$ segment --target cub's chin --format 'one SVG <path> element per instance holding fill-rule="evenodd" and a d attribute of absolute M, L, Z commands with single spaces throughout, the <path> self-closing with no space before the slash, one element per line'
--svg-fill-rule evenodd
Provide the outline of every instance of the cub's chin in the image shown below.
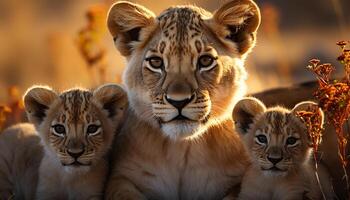
<path fill-rule="evenodd" d="M 275 167 L 272 167 L 268 169 L 263 169 L 262 167 L 262 170 L 263 174 L 268 177 L 283 177 L 287 176 L 288 172 L 287 170 L 283 170 L 279 168 Z"/>
<path fill-rule="evenodd" d="M 187 120 L 174 120 L 169 122 L 163 123 L 162 122 L 161 127 L 163 134 L 173 140 L 177 140 L 190 139 L 198 137 L 199 135 L 205 131 L 204 125 L 200 122 L 193 121 Z"/>
<path fill-rule="evenodd" d="M 68 165 L 64 166 L 64 168 L 65 172 L 70 173 L 79 174 L 83 174 L 89 171 L 90 170 L 90 166 L 84 165 Z"/>

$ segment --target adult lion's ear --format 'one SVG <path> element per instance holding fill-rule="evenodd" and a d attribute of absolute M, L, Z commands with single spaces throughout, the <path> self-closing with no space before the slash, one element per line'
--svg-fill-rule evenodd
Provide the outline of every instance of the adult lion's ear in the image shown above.
<path fill-rule="evenodd" d="M 232 42 L 235 44 L 238 51 L 242 55 L 246 53 L 255 45 L 256 37 L 256 33 L 258 28 L 260 24 L 261 17 L 259 8 L 254 1 L 250 0 L 234 0 L 226 3 L 214 13 L 211 23 L 212 28 L 219 38 Z"/>
<path fill-rule="evenodd" d="M 37 126 L 40 125 L 44 118 L 46 117 L 47 113 L 46 113 L 53 101 L 57 99 L 58 97 L 57 93 L 55 92 L 50 88 L 46 86 L 35 86 L 28 89 L 24 96 L 24 102 L 25 108 L 29 121 Z"/>
<path fill-rule="evenodd" d="M 248 97 L 241 99 L 235 106 L 233 110 L 232 115 L 234 121 L 236 125 L 236 129 L 239 133 L 243 135 L 247 133 L 251 124 L 254 122 L 254 119 L 257 115 L 262 113 L 266 111 L 266 108 L 264 104 L 259 100 L 255 98 L 251 97 Z"/>
<path fill-rule="evenodd" d="M 140 40 L 140 31 L 144 28 L 149 26 L 155 23 L 155 14 L 151 11 L 144 7 L 140 5 L 125 1 L 120 1 L 111 6 L 108 15 L 107 22 L 108 28 L 110 32 L 113 37 L 116 46 L 122 55 L 126 56 L 130 56 L 133 46 L 133 42 Z"/>
<path fill-rule="evenodd" d="M 103 109 L 107 111 L 108 115 L 108 117 L 113 118 L 114 118 L 118 116 L 122 116 L 124 113 L 128 104 L 127 95 L 123 88 L 116 84 L 105 84 L 96 89 L 93 93 L 93 97 Z"/>

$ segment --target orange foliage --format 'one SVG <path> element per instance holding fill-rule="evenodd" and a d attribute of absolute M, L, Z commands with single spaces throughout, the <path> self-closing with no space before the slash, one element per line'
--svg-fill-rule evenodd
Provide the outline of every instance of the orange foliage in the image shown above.
<path fill-rule="evenodd" d="M 21 97 L 21 95 L 17 87 L 16 86 L 12 86 L 8 88 L 8 99 L 9 99 L 7 103 L 0 105 L 0 131 L 1 131 L 8 126 L 17 123 L 26 121 L 25 120 L 25 114 L 23 101 Z"/>
<path fill-rule="evenodd" d="M 103 37 L 106 31 L 105 25 L 105 21 L 107 14 L 107 6 L 103 4 L 98 4 L 93 6 L 88 9 L 86 13 L 87 21 L 87 25 L 81 29 L 78 34 L 77 41 L 77 45 L 80 52 L 87 64 L 90 75 L 93 81 L 94 77 L 95 79 L 95 74 L 92 70 L 92 68 L 97 68 L 99 79 L 98 83 L 100 84 L 106 81 L 106 70 L 107 66 L 106 61 L 106 49 L 103 44 Z"/>
<path fill-rule="evenodd" d="M 11 109 L 8 106 L 4 105 L 0 105 L 0 130 L 1 132 L 4 128 L 7 118 L 7 116 L 11 113 Z"/>
<path fill-rule="evenodd" d="M 320 145 L 322 138 L 323 127 L 322 126 L 322 119 L 321 114 L 317 106 L 315 109 L 311 111 L 301 111 L 297 112 L 297 114 L 302 120 L 306 126 L 308 131 L 309 136 L 311 139 L 313 145 L 314 155 L 315 160 L 317 160 L 316 156 L 317 154 L 319 144 Z"/>
<path fill-rule="evenodd" d="M 344 124 L 350 117 L 350 50 L 345 47 L 349 42 L 342 41 L 337 43 L 341 48 L 341 54 L 337 59 L 343 64 L 345 71 L 345 76 L 343 79 L 339 80 L 330 81 L 330 77 L 335 68 L 332 65 L 327 63 L 321 65 L 319 60 L 314 59 L 310 61 L 311 65 L 307 67 L 316 74 L 319 81 L 319 86 L 318 90 L 313 94 L 319 101 L 319 106 L 323 109 L 329 120 L 335 128 L 337 134 L 340 156 L 342 162 L 345 167 L 347 165 L 346 152 L 346 147 L 348 140 L 349 136 L 344 133 L 343 128 Z"/>

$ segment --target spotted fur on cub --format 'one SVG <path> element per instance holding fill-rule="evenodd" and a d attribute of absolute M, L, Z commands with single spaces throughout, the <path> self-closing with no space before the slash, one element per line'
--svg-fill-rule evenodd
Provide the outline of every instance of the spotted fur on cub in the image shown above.
<path fill-rule="evenodd" d="M 322 199 L 322 194 L 315 176 L 314 169 L 310 156 L 312 149 L 312 143 L 307 131 L 306 127 L 299 117 L 296 115 L 298 111 L 306 111 L 319 112 L 323 127 L 323 122 L 324 118 L 322 110 L 317 107 L 317 104 L 309 101 L 299 103 L 291 110 L 276 106 L 267 109 L 263 103 L 257 99 L 248 97 L 243 99 L 238 102 L 233 111 L 233 118 L 236 123 L 236 128 L 241 135 L 245 143 L 246 148 L 250 155 L 253 164 L 248 169 L 243 179 L 239 199 L 245 200 L 262 199 L 260 200 L 277 199 L 302 199 L 306 197 L 310 199 Z M 318 172 L 324 193 L 328 199 L 332 199 L 333 195 L 330 177 L 322 164 L 319 164 Z"/>
<path fill-rule="evenodd" d="M 14 198 L 25 199 L 103 199 L 104 184 L 107 177 L 108 167 L 107 154 L 111 146 L 115 133 L 122 121 L 127 104 L 127 99 L 124 90 L 117 85 L 109 84 L 100 87 L 93 91 L 82 89 L 72 89 L 61 93 L 57 93 L 48 87 L 35 86 L 29 89 L 24 97 L 25 107 L 29 120 L 33 124 L 19 125 L 12 127 L 4 132 L 0 142 L 8 145 L 0 147 L 7 157 L 1 158 L 0 167 L 1 172 L 7 173 L 7 177 L 0 176 L 0 182 L 5 183 L 3 180 L 11 180 L 0 187 L 0 192 L 4 192 L 5 187 L 8 192 L 4 194 L 14 193 Z M 11 169 L 7 170 L 3 163 L 9 165 Z M 16 162 L 18 156 L 23 162 Z M 27 153 L 20 150 L 25 148 Z M 19 173 L 21 177 L 14 176 Z M 35 163 L 40 162 L 40 167 Z M 41 145 L 37 144 L 41 139 Z M 31 155 L 30 153 L 41 152 Z M 38 186 L 36 184 L 38 178 Z"/>

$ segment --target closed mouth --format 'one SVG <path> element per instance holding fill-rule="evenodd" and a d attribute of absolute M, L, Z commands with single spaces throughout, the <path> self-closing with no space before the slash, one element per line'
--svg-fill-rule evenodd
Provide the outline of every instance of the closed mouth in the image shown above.
<path fill-rule="evenodd" d="M 288 170 L 283 170 L 275 166 L 272 167 L 267 169 L 262 168 L 263 171 L 269 171 L 280 172 L 284 172 Z"/>
<path fill-rule="evenodd" d="M 180 113 L 180 114 L 175 117 L 169 121 L 164 121 L 160 118 L 156 118 L 156 119 L 161 127 L 162 123 L 163 124 L 174 122 L 184 123 L 188 122 L 186 123 L 194 123 L 196 122 L 205 123 L 209 120 L 210 116 L 211 115 L 207 115 L 204 119 L 200 120 L 194 120 L 189 118 L 185 116 Z"/>
<path fill-rule="evenodd" d="M 178 115 L 170 121 L 179 121 L 188 120 L 192 120 L 186 117 L 181 114 Z"/>
<path fill-rule="evenodd" d="M 71 166 L 75 167 L 84 166 L 90 166 L 91 164 L 92 163 L 85 164 L 80 162 L 76 160 L 73 162 L 68 164 L 64 163 L 61 164 L 64 166 Z"/>

